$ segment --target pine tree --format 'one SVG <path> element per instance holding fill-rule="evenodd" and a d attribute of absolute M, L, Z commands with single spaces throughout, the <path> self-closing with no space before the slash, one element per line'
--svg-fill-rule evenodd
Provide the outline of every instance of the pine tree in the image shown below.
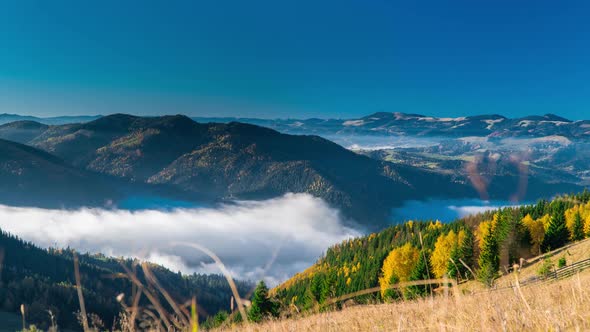
<path fill-rule="evenodd" d="M 470 266 L 474 266 L 474 235 L 472 230 L 468 227 L 466 227 L 465 232 L 465 236 L 459 248 L 459 254 L 461 259 L 465 265 Z M 467 277 L 466 273 L 468 270 L 462 263 L 459 269 L 462 274 Z M 458 264 L 462 262 L 457 262 Z"/>
<path fill-rule="evenodd" d="M 311 286 L 311 290 L 317 302 L 321 304 L 325 301 L 329 294 L 330 289 L 328 283 L 325 273 L 316 273 L 312 279 Z"/>
<path fill-rule="evenodd" d="M 479 266 L 478 277 L 485 285 L 491 286 L 498 273 L 500 264 L 499 253 L 499 246 L 495 235 L 492 230 L 490 231 L 483 237 L 482 242 L 480 255 L 478 260 Z"/>
<path fill-rule="evenodd" d="M 543 250 L 548 251 L 559 248 L 566 244 L 568 240 L 569 236 L 569 232 L 566 226 L 565 213 L 565 203 L 562 201 L 555 201 L 554 204 L 551 215 L 551 219 L 545 237 L 543 244 Z"/>
<path fill-rule="evenodd" d="M 270 316 L 276 316 L 278 310 L 277 306 L 269 297 L 268 292 L 268 288 L 264 282 L 265 281 L 260 281 L 255 290 L 252 299 L 250 308 L 248 312 L 248 317 L 250 321 L 256 322 L 260 322 L 264 318 Z"/>
<path fill-rule="evenodd" d="M 425 280 L 430 279 L 430 274 L 432 269 L 430 265 L 430 258 L 427 250 L 422 250 L 420 253 L 419 259 L 413 271 L 409 278 L 410 281 Z M 431 285 L 423 285 L 419 286 L 412 286 L 408 287 L 406 291 L 407 297 L 412 298 L 419 297 L 427 295 L 431 293 Z"/>
<path fill-rule="evenodd" d="M 584 237 L 584 223 L 581 216 L 580 212 L 578 211 L 575 215 L 574 217 L 572 234 L 571 235 L 571 239 L 574 241 L 578 241 L 583 239 Z"/>

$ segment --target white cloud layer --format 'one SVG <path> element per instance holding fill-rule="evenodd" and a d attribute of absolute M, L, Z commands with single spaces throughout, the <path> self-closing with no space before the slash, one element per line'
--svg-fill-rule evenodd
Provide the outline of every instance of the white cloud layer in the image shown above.
<path fill-rule="evenodd" d="M 272 284 L 282 281 L 313 263 L 329 246 L 352 236 L 359 236 L 358 232 L 342 225 L 339 212 L 331 208 L 321 200 L 305 194 L 288 194 L 279 198 L 263 201 L 243 201 L 214 208 L 178 209 L 170 211 L 147 210 L 137 211 L 93 209 L 67 210 L 54 210 L 34 208 L 19 208 L 0 205 L 0 228 L 43 247 L 71 247 L 83 252 L 102 253 L 113 256 L 134 257 L 155 262 L 186 273 L 199 272 L 219 273 L 217 267 L 208 259 L 194 249 L 173 246 L 173 242 L 191 242 L 206 247 L 219 256 L 236 278 L 256 280 L 262 278 Z"/>

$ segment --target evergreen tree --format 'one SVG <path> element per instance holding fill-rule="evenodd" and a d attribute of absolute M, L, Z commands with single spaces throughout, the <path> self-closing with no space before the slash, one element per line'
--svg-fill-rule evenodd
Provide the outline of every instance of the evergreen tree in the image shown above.
<path fill-rule="evenodd" d="M 584 223 L 581 216 L 580 212 L 578 211 L 575 215 L 574 217 L 573 228 L 571 236 L 572 241 L 578 241 L 583 239 L 585 234 L 584 233 Z"/>
<path fill-rule="evenodd" d="M 466 227 L 465 232 L 465 237 L 460 245 L 459 250 L 460 259 L 468 266 L 474 266 L 474 240 L 475 240 L 473 232 L 470 227 Z M 461 264 L 459 270 L 460 273 L 467 278 L 467 268 Z M 460 264 L 458 260 L 456 264 Z"/>
<path fill-rule="evenodd" d="M 256 322 L 260 322 L 264 318 L 270 316 L 277 316 L 277 305 L 269 297 L 268 292 L 268 288 L 264 282 L 265 281 L 260 281 L 255 290 L 252 299 L 250 308 L 248 312 L 248 317 L 250 321 Z"/>
<path fill-rule="evenodd" d="M 484 236 L 480 254 L 478 261 L 480 268 L 478 272 L 478 277 L 485 285 L 491 286 L 498 273 L 500 264 L 499 253 L 499 246 L 495 235 L 492 230 Z"/>
<path fill-rule="evenodd" d="M 311 290 L 317 302 L 321 304 L 326 300 L 329 294 L 330 289 L 326 275 L 323 273 L 318 273 L 313 276 L 311 284 Z"/>
<path fill-rule="evenodd" d="M 543 250 L 548 251 L 559 248 L 566 244 L 568 240 L 569 236 L 569 232 L 566 225 L 565 214 L 566 207 L 564 201 L 556 201 L 552 203 L 552 208 L 551 219 L 544 239 L 543 246 Z"/>
<path fill-rule="evenodd" d="M 417 264 L 409 278 L 410 281 L 425 280 L 430 279 L 430 274 L 432 269 L 430 265 L 430 258 L 427 250 L 422 250 Z M 411 286 L 406 289 L 407 297 L 412 298 L 419 297 L 427 295 L 431 293 L 431 285 L 423 285 L 419 286 Z"/>

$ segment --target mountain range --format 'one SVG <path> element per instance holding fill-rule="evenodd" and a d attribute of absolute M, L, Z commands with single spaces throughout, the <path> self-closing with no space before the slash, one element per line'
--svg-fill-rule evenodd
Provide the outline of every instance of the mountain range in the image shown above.
<path fill-rule="evenodd" d="M 475 136 L 504 137 L 539 137 L 555 135 L 563 136 L 572 139 L 584 139 L 590 137 L 590 120 L 573 121 L 553 114 L 535 115 L 517 118 L 511 118 L 496 114 L 459 117 L 436 117 L 416 114 L 397 112 L 379 112 L 358 118 L 336 119 L 322 119 L 318 118 L 302 119 L 270 119 L 235 117 L 191 117 L 198 123 L 218 123 L 241 122 L 271 128 L 284 133 L 301 134 L 358 134 L 381 135 L 432 136 L 455 137 Z M 63 116 L 42 118 L 38 117 L 4 113 L 0 115 L 0 124 L 21 121 L 32 121 L 47 125 L 57 125 L 88 122 L 99 119 L 102 115 L 88 116 Z"/>
<path fill-rule="evenodd" d="M 167 185 L 213 200 L 226 199 L 260 199 L 274 197 L 289 192 L 304 192 L 322 198 L 333 206 L 340 208 L 349 217 L 369 223 L 376 220 L 386 220 L 391 207 L 407 199 L 439 195 L 463 197 L 473 195 L 474 191 L 462 181 L 449 176 L 423 171 L 362 156 L 318 136 L 299 136 L 282 134 L 274 130 L 253 125 L 233 122 L 228 124 L 210 123 L 198 123 L 185 116 L 171 116 L 146 118 L 118 114 L 104 117 L 88 123 L 48 126 L 20 122 L 0 126 L 0 137 L 16 139 L 44 152 L 44 156 L 54 155 L 56 160 L 62 160 L 74 169 L 95 174 L 124 179 L 130 182 Z"/>
<path fill-rule="evenodd" d="M 458 137 L 470 136 L 509 137 L 540 137 L 552 135 L 558 135 L 570 138 L 590 139 L 590 120 L 572 121 L 553 114 L 537 115 L 511 119 L 498 114 L 472 116 L 452 118 L 444 118 L 396 112 L 378 112 L 364 117 L 348 119 L 274 119 L 270 120 L 246 118 L 194 118 L 201 122 L 223 122 L 236 121 L 255 124 L 275 129 L 282 132 L 295 134 L 310 133 L 321 135 L 335 134 L 374 135 L 427 136 Z"/>
<path fill-rule="evenodd" d="M 0 126 L 0 138 L 16 141 L 29 146 L 5 142 L 0 148 L 12 153 L 15 157 L 6 158 L 1 165 L 8 182 L 7 191 L 20 187 L 23 193 L 34 192 L 33 188 L 44 194 L 43 188 L 58 188 L 58 183 L 73 183 L 62 187 L 73 196 L 84 198 L 83 194 L 78 195 L 75 191 L 92 192 L 94 202 L 116 200 L 131 188 L 151 188 L 158 185 L 178 191 L 194 200 L 264 199 L 278 196 L 288 192 L 307 193 L 323 199 L 332 206 L 338 208 L 348 217 L 366 226 L 374 226 L 389 222 L 391 208 L 408 200 L 430 198 L 472 198 L 479 197 L 467 174 L 459 172 L 443 172 L 361 155 L 316 135 L 291 135 L 255 125 L 236 122 L 222 123 L 199 123 L 185 116 L 141 117 L 123 114 L 115 114 L 84 123 L 57 125 L 46 125 L 29 121 L 14 122 Z M 575 184 L 550 183 L 531 178 L 528 184 L 536 190 L 527 193 L 527 198 L 533 199 L 557 192 L 580 190 Z M 520 180 L 518 174 L 509 172 L 500 176 L 490 189 L 487 198 L 508 199 L 510 194 L 504 188 L 508 185 L 516 187 Z M 96 183 L 97 190 L 87 190 Z"/>

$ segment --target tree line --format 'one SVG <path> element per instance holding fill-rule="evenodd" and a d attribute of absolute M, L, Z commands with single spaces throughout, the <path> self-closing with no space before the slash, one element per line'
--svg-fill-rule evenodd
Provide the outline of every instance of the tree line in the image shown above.
<path fill-rule="evenodd" d="M 374 294 L 363 295 L 355 298 L 356 303 L 376 303 L 403 298 L 411 298 L 428 294 L 433 290 L 428 286 L 414 286 L 403 289 L 390 289 L 390 285 L 405 281 L 432 279 L 447 277 L 458 280 L 477 279 L 490 287 L 500 274 L 514 264 L 519 264 L 521 258 L 529 258 L 563 246 L 569 242 L 583 239 L 590 236 L 590 192 L 557 197 L 551 201 L 542 200 L 532 205 L 504 208 L 471 216 L 447 223 L 434 220 L 426 221 L 410 221 L 392 226 L 380 232 L 349 240 L 333 246 L 312 266 L 271 291 L 271 295 L 280 305 L 280 313 L 287 316 L 307 311 L 331 310 L 341 304 L 325 305 L 329 299 L 378 286 L 382 290 Z"/>

